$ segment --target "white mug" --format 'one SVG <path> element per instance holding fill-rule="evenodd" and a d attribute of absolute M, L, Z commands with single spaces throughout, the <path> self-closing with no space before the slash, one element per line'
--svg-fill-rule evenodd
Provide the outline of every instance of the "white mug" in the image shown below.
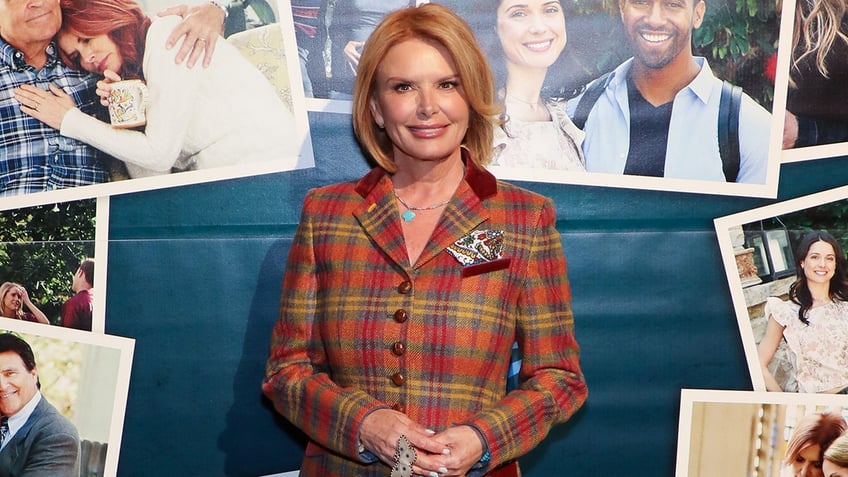
<path fill-rule="evenodd" d="M 110 84 L 112 89 L 108 99 L 110 120 L 112 126 L 118 128 L 132 128 L 144 125 L 146 124 L 146 103 L 148 92 L 146 85 L 142 80 L 135 79 L 116 82 Z"/>

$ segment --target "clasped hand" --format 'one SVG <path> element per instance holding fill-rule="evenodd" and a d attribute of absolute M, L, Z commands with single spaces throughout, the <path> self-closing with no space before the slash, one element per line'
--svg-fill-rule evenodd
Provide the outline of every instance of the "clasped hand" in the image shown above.
<path fill-rule="evenodd" d="M 394 465 L 395 453 L 400 436 L 404 435 L 415 449 L 417 456 L 412 466 L 413 474 L 431 477 L 440 476 L 464 476 L 481 457 L 483 452 L 482 443 L 476 431 L 468 426 L 456 426 L 437 433 L 409 419 L 405 414 L 389 409 L 380 409 L 373 412 L 363 421 L 360 433 L 361 444 L 368 450 L 373 453 L 382 461 L 390 465 Z"/>

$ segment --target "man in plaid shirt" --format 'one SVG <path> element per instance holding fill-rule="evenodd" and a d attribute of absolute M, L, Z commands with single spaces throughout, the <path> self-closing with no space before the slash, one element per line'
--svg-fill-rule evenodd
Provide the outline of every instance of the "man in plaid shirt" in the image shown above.
<path fill-rule="evenodd" d="M 78 108 L 86 113 L 105 118 L 105 109 L 100 106 L 95 90 L 97 77 L 83 71 L 73 71 L 60 61 L 58 48 L 52 40 L 61 27 L 61 11 L 58 0 L 0 0 L 0 196 L 16 195 L 105 182 L 110 178 L 103 162 L 109 157 L 85 143 L 61 135 L 58 131 L 23 113 L 12 91 L 18 86 L 29 84 L 48 90 L 51 84 L 59 87 L 72 97 Z M 185 36 L 178 58 L 183 59 L 191 51 L 188 63 L 190 67 L 208 42 L 205 36 L 219 34 L 224 14 L 217 6 L 209 4 L 192 9 L 181 7 L 178 12 L 191 21 L 179 26 L 174 30 L 174 37 Z M 217 21 L 216 29 L 207 27 Z M 191 50 L 197 41 L 198 48 Z"/>

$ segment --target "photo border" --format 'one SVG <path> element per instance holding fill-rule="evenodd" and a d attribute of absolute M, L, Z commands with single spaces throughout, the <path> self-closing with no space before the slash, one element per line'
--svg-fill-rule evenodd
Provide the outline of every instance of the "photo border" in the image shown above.
<path fill-rule="evenodd" d="M 784 111 L 786 102 L 786 89 L 775 86 L 775 96 L 772 102 L 768 159 L 766 178 L 764 184 L 749 184 L 690 179 L 683 179 L 591 172 L 569 171 L 557 171 L 541 169 L 488 166 L 489 170 L 499 179 L 510 181 L 520 181 L 623 188 L 735 196 L 770 198 L 777 198 L 777 192 L 782 154 L 782 138 L 784 114 L 774 114 L 775 111 Z M 788 0 L 783 3 L 780 15 L 778 58 L 778 71 L 783 71 L 782 80 L 785 85 L 788 80 L 789 48 L 784 47 L 791 42 L 794 5 L 794 0 Z M 316 98 L 306 98 L 307 109 L 312 112 L 352 114 L 352 101 L 343 100 Z"/>
<path fill-rule="evenodd" d="M 781 143 L 781 163 L 790 163 L 844 156 L 848 155 L 848 140 L 847 142 L 818 145 L 787 149 L 782 149 Z M 775 88 L 775 98 L 782 96 L 782 111 L 786 111 L 786 101 L 788 96 L 791 55 L 784 55 L 785 57 L 779 57 L 776 73 Z M 793 13 L 784 15 L 786 26 L 782 24 L 779 43 L 779 51 L 792 52 L 792 38 L 794 29 L 796 0 L 784 0 L 784 13 Z M 780 119 L 783 122 L 785 116 Z"/>
<path fill-rule="evenodd" d="M 295 168 L 281 167 L 294 156 L 281 157 L 253 164 L 243 164 L 138 178 L 46 191 L 0 197 L 0 210 L 3 210 L 112 195 L 116 195 L 195 184 L 305 169 L 316 167 L 307 108 L 303 88 L 290 4 L 289 0 L 275 0 L 279 12 L 278 25 L 282 33 L 285 52 L 285 65 L 290 83 L 293 116 L 296 127 L 295 131 L 281 131 L 281 135 L 272 139 L 300 142 L 301 147 Z M 155 12 L 144 12 L 149 15 L 155 15 Z M 292 135 L 284 138 L 283 134 Z M 195 68 L 203 68 L 198 64 Z M 238 87 L 237 81 L 234 87 Z"/>
<path fill-rule="evenodd" d="M 764 404 L 821 406 L 836 406 L 843 407 L 848 406 L 848 396 L 843 395 L 823 394 L 789 393 L 746 391 L 712 390 L 682 389 L 681 392 L 675 473 L 675 477 L 687 477 L 691 443 L 693 406 L 695 402 L 710 404 Z"/>
<path fill-rule="evenodd" d="M 116 476 L 121 444 L 135 343 L 134 339 L 53 326 L 10 319 L 0 319 L 0 330 L 64 341 L 76 342 L 87 345 L 116 349 L 120 354 L 117 377 L 117 384 L 112 409 L 112 415 L 105 464 L 104 476 Z"/>
<path fill-rule="evenodd" d="M 725 270 L 734 310 L 752 382 L 753 388 L 758 391 L 765 391 L 765 383 L 757 353 L 757 347 L 745 301 L 742 285 L 737 268 L 729 231 L 731 227 L 738 226 L 789 213 L 801 211 L 808 208 L 837 201 L 848 199 L 848 185 L 836 188 L 720 217 L 714 219 L 714 224 L 721 257 Z"/>
<path fill-rule="evenodd" d="M 9 245 L 18 245 L 24 248 L 35 243 L 60 246 L 64 243 L 75 242 L 91 244 L 93 248 L 93 255 L 86 258 L 93 258 L 95 262 L 94 272 L 95 294 L 93 305 L 91 331 L 103 333 L 105 329 L 105 320 L 108 259 L 109 207 L 109 196 L 93 198 L 83 198 L 72 201 L 66 201 L 54 202 L 58 205 L 79 201 L 92 201 L 95 205 L 93 238 L 89 240 L 56 240 L 48 242 L 21 241 L 17 242 L 11 241 L 3 242 Z M 67 286 L 71 296 L 75 295 L 71 290 L 71 276 L 75 274 L 75 269 L 67 269 Z M 50 203 L 22 207 L 16 210 L 24 213 L 29 209 L 48 206 Z M 28 290 L 34 284 L 21 282 Z M 6 211 L 15 209 L 0 209 Z"/>

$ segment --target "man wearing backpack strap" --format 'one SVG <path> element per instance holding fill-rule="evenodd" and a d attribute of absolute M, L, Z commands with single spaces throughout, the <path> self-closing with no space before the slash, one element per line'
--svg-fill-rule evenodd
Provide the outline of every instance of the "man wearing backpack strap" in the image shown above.
<path fill-rule="evenodd" d="M 704 0 L 619 0 L 621 16 L 634 56 L 613 71 L 591 83 L 584 93 L 568 103 L 568 110 L 574 122 L 586 132 L 583 147 L 588 171 L 676 178 L 765 184 L 766 176 L 771 115 L 736 87 L 715 78 L 705 58 L 693 57 L 691 45 L 692 31 L 701 25 L 706 7 Z"/>

